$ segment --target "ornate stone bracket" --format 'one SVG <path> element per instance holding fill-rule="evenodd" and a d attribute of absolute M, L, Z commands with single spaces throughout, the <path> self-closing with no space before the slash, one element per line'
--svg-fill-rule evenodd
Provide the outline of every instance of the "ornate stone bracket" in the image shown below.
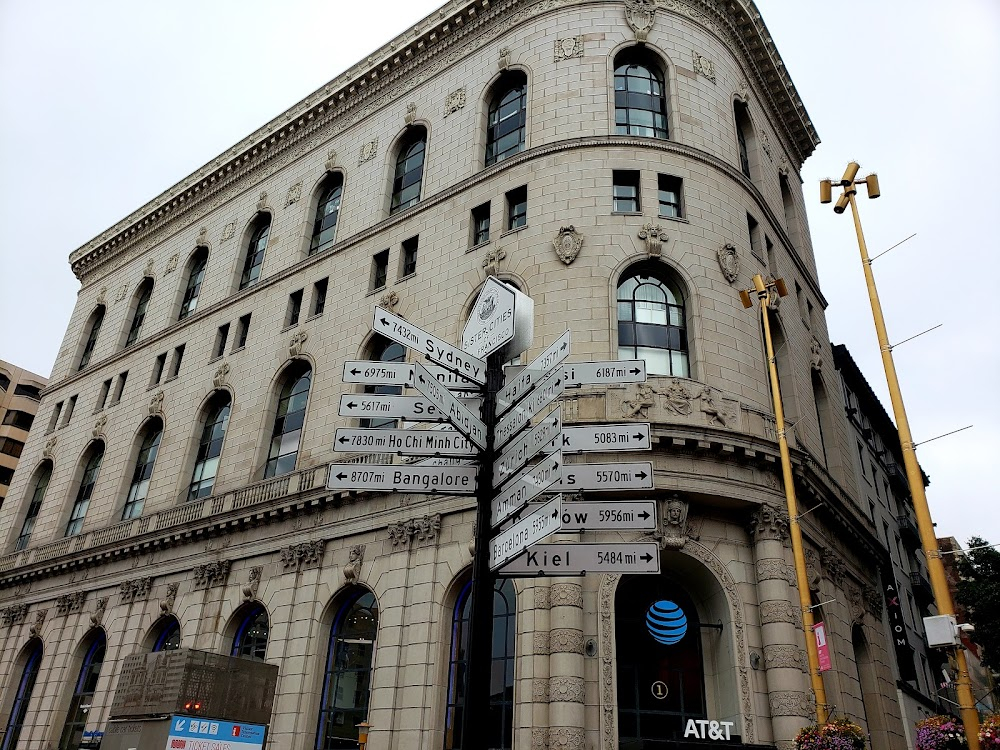
<path fill-rule="evenodd" d="M 258 201 L 256 205 L 256 210 L 259 212 L 270 212 L 270 209 L 268 205 L 268 195 L 266 191 L 262 191 L 259 195 Z"/>
<path fill-rule="evenodd" d="M 308 338 L 308 333 L 305 331 L 299 331 L 292 336 L 289 345 L 289 355 L 293 357 L 301 355 L 303 351 L 305 342 Z"/>
<path fill-rule="evenodd" d="M 56 446 L 58 439 L 56 435 L 48 439 L 42 451 L 43 458 L 52 459 L 54 454 L 54 450 Z"/>
<path fill-rule="evenodd" d="M 777 540 L 783 543 L 789 539 L 789 521 L 786 512 L 774 506 L 763 504 L 751 516 L 749 529 L 755 542 L 762 540 Z"/>
<path fill-rule="evenodd" d="M 679 495 L 675 493 L 666 501 L 664 511 L 661 516 L 661 527 L 652 533 L 653 538 L 657 540 L 661 549 L 668 549 L 677 550 L 683 548 L 688 538 L 687 521 L 689 506 L 687 502 L 681 499 Z"/>
<path fill-rule="evenodd" d="M 123 581 L 119 586 L 120 601 L 123 603 L 130 603 L 140 599 L 145 599 L 148 595 L 151 588 L 152 580 L 152 576 L 147 576 Z"/>
<path fill-rule="evenodd" d="M 650 223 L 645 223 L 638 233 L 638 237 L 646 242 L 646 250 L 648 257 L 653 258 L 661 257 L 662 251 L 662 242 L 667 239 L 665 231 L 661 226 Z"/>
<path fill-rule="evenodd" d="M 572 225 L 565 227 L 560 227 L 559 231 L 552 243 L 555 251 L 560 260 L 567 265 L 571 264 L 578 256 L 583 244 L 583 235 Z"/>
<path fill-rule="evenodd" d="M 91 625 L 96 626 L 101 625 L 110 597 L 106 596 L 104 597 L 100 597 L 97 601 L 97 605 L 90 618 Z"/>
<path fill-rule="evenodd" d="M 395 309 L 399 302 L 399 295 L 394 291 L 388 291 L 379 298 L 379 306 L 394 313 Z"/>
<path fill-rule="evenodd" d="M 487 276 L 497 276 L 500 269 L 500 262 L 507 257 L 506 251 L 502 248 L 487 251 L 482 264 Z"/>
<path fill-rule="evenodd" d="M 47 615 L 48 609 L 44 609 L 36 611 L 35 620 L 31 627 L 29 629 L 30 637 L 40 637 L 42 628 L 44 624 Z"/>
<path fill-rule="evenodd" d="M 213 377 L 213 384 L 217 389 L 227 384 L 230 367 L 227 363 L 223 362 L 218 367 Z"/>
<path fill-rule="evenodd" d="M 406 111 L 404 118 L 404 122 L 406 126 L 411 126 L 416 119 L 416 113 L 417 107 L 416 103 L 412 102 L 407 104 Z"/>
<path fill-rule="evenodd" d="M 294 544 L 281 549 L 280 554 L 283 567 L 299 569 L 309 565 L 317 565 L 321 563 L 325 552 L 326 540 L 321 539 Z"/>
<path fill-rule="evenodd" d="M 103 415 L 96 420 L 94 428 L 92 430 L 92 438 L 103 438 L 104 434 L 104 429 L 107 423 L 107 417 Z"/>
<path fill-rule="evenodd" d="M 18 604 L 9 606 L 0 610 L 0 622 L 4 626 L 8 627 L 25 621 L 28 610 L 28 605 L 24 604 Z"/>
<path fill-rule="evenodd" d="M 884 603 L 883 598 L 880 592 L 876 587 L 869 584 L 863 584 L 861 591 L 865 610 L 871 614 L 877 619 L 881 618 Z"/>
<path fill-rule="evenodd" d="M 507 47 L 501 48 L 499 53 L 498 68 L 501 70 L 506 70 L 509 68 L 511 61 L 511 50 Z"/>
<path fill-rule="evenodd" d="M 644 43 L 647 39 L 654 22 L 656 6 L 654 0 L 625 0 L 625 14 L 626 22 L 633 31 L 637 42 Z"/>
<path fill-rule="evenodd" d="M 393 547 L 402 546 L 407 546 L 412 542 L 422 542 L 436 539 L 441 526 L 441 514 L 433 514 L 413 519 L 400 523 L 390 524 L 387 529 Z"/>
<path fill-rule="evenodd" d="M 838 588 L 842 586 L 845 579 L 846 571 L 846 565 L 843 559 L 834 549 L 827 547 L 822 550 L 821 557 L 821 562 L 824 573 Z"/>
<path fill-rule="evenodd" d="M 56 609 L 58 615 L 64 615 L 77 612 L 81 610 L 86 598 L 86 592 L 74 592 L 61 595 L 56 599 Z"/>
<path fill-rule="evenodd" d="M 163 409 L 164 393 L 161 389 L 152 396 L 148 406 L 148 412 L 150 416 L 163 416 Z"/>
<path fill-rule="evenodd" d="M 817 338 L 813 336 L 810 343 L 810 365 L 812 370 L 818 373 L 822 372 L 823 360 L 821 344 Z"/>
<path fill-rule="evenodd" d="M 350 547 L 348 563 L 344 566 L 343 571 L 345 583 L 350 584 L 357 583 L 360 577 L 361 569 L 363 564 L 366 547 L 364 544 L 357 544 Z"/>
<path fill-rule="evenodd" d="M 329 149 L 327 155 L 327 159 L 325 162 L 324 166 L 327 172 L 331 172 L 335 170 L 337 166 L 337 152 L 333 149 Z"/>
<path fill-rule="evenodd" d="M 225 584 L 230 570 L 231 564 L 231 560 L 223 560 L 194 566 L 192 570 L 194 579 L 194 584 L 196 589 L 202 589 Z"/>
<path fill-rule="evenodd" d="M 106 305 L 107 301 L 106 296 L 108 291 L 106 286 L 102 286 L 95 301 L 95 305 Z"/>
<path fill-rule="evenodd" d="M 255 566 L 250 569 L 247 585 L 243 587 L 242 592 L 245 601 L 249 601 L 255 598 L 261 581 L 263 566 Z"/>
<path fill-rule="evenodd" d="M 155 260 L 153 257 L 148 258 L 143 271 L 143 277 L 155 278 L 154 266 Z"/>
<path fill-rule="evenodd" d="M 165 615 L 172 613 L 177 593 L 179 589 L 179 583 L 171 583 L 167 585 L 167 591 L 165 596 L 159 603 L 161 613 Z"/>

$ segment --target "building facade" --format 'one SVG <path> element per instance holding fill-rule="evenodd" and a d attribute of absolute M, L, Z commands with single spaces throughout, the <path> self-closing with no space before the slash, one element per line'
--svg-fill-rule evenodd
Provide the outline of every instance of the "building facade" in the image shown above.
<path fill-rule="evenodd" d="M 27 439 L 28 432 L 33 425 L 38 408 L 41 394 L 47 383 L 47 379 L 0 360 L 0 509 L 2 507 Z"/>
<path fill-rule="evenodd" d="M 48 420 L 60 403 L 80 402 L 49 434 L 32 433 L 0 517 L 0 719 L 6 747 L 67 748 L 106 726 L 122 660 L 131 653 L 181 646 L 263 659 L 280 667 L 269 748 L 351 748 L 362 719 L 372 724 L 369 748 L 657 748 L 705 737 L 726 744 L 789 747 L 796 731 L 816 714 L 809 686 L 759 312 L 742 308 L 738 294 L 756 273 L 783 278 L 794 293 L 766 312 L 771 316 L 800 502 L 813 598 L 827 627 L 832 666 L 824 681 L 834 711 L 862 723 L 879 749 L 906 746 L 878 574 L 890 562 L 857 484 L 853 442 L 832 357 L 798 174 L 818 138 L 754 4 L 650 0 L 454 0 L 70 256 L 82 288 L 40 409 Z M 461 737 L 474 502 L 466 496 L 329 492 L 324 485 L 338 426 L 384 427 L 391 419 L 338 417 L 341 396 L 365 390 L 342 382 L 345 360 L 413 361 L 418 356 L 371 334 L 372 310 L 377 303 L 447 341 L 458 341 L 472 302 L 490 274 L 516 286 L 536 303 L 532 358 L 569 328 L 573 361 L 645 358 L 649 382 L 572 390 L 560 400 L 566 423 L 651 422 L 653 449 L 654 491 L 606 496 L 657 500 L 661 521 L 655 534 L 586 531 L 582 541 L 656 539 L 661 547 L 662 575 L 504 580 L 495 588 L 492 718 L 474 737 Z M 664 600 L 683 609 L 689 625 L 680 643 L 657 647 L 642 624 L 649 607 Z M 400 462 L 398 455 L 345 457 L 360 464 Z M 618 454 L 574 456 L 569 461 L 622 461 Z"/>

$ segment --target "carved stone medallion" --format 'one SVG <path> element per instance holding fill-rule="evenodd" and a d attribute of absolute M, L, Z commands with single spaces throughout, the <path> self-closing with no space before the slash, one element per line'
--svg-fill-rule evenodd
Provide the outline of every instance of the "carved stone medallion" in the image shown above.
<path fill-rule="evenodd" d="M 656 6 L 654 0 L 625 0 L 625 13 L 626 21 L 635 34 L 636 41 L 645 42 L 653 25 Z"/>
<path fill-rule="evenodd" d="M 695 72 L 704 76 L 714 83 L 716 82 L 716 73 L 714 64 L 712 61 L 695 51 L 692 51 L 692 60 L 693 68 Z"/>
<path fill-rule="evenodd" d="M 235 234 L 236 227 L 235 222 L 230 222 L 225 225 L 221 236 L 221 240 L 224 241 L 231 239 Z"/>
<path fill-rule="evenodd" d="M 727 243 L 718 250 L 718 260 L 720 268 L 725 279 L 731 284 L 737 280 L 740 268 L 740 262 L 737 248 L 733 244 Z"/>
<path fill-rule="evenodd" d="M 464 108 L 466 102 L 466 89 L 463 87 L 451 92 L 446 98 L 444 106 L 444 118 Z"/>
<path fill-rule="evenodd" d="M 556 237 L 553 241 L 553 246 L 558 257 L 567 265 L 571 264 L 577 257 L 582 247 L 583 241 L 583 235 L 572 225 L 565 227 L 560 227 L 559 231 Z"/>
<path fill-rule="evenodd" d="M 289 187 L 285 200 L 285 207 L 289 206 L 297 202 L 301 199 L 302 189 L 303 185 L 301 181 Z"/>
<path fill-rule="evenodd" d="M 572 58 L 583 57 L 584 47 L 584 36 L 575 36 L 555 40 L 554 46 L 554 61 L 558 62 Z"/>
<path fill-rule="evenodd" d="M 361 148 L 359 159 L 359 165 L 374 158 L 377 154 L 378 148 L 378 137 L 365 143 Z"/>
<path fill-rule="evenodd" d="M 179 261 L 179 253 L 175 253 L 169 257 L 164 273 L 167 275 L 175 271 L 178 265 Z"/>

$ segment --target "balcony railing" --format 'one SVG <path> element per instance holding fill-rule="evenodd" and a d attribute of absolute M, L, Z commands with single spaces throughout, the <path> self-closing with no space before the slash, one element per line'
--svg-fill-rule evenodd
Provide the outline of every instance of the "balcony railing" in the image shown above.
<path fill-rule="evenodd" d="M 897 523 L 903 542 L 912 548 L 920 547 L 921 543 L 919 532 L 917 527 L 912 519 L 907 515 L 903 514 L 896 517 Z"/>
<path fill-rule="evenodd" d="M 925 601 L 929 601 L 933 600 L 933 592 L 930 584 L 926 577 L 921 572 L 911 572 L 909 575 L 911 585 L 917 597 Z"/>

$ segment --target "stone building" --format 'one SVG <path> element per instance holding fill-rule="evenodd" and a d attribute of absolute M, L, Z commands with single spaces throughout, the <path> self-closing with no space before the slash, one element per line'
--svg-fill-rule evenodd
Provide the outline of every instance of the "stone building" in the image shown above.
<path fill-rule="evenodd" d="M 267 660 L 279 667 L 277 696 L 269 727 L 269 748 L 351 748 L 363 718 L 372 725 L 369 748 L 683 748 L 690 720 L 709 720 L 708 741 L 785 747 L 813 714 L 758 310 L 744 310 L 737 296 L 755 273 L 784 278 L 792 294 L 766 313 L 772 317 L 807 549 L 812 593 L 827 626 L 832 665 L 824 680 L 835 711 L 864 723 L 878 749 L 905 747 L 877 571 L 889 561 L 856 483 L 853 440 L 832 359 L 798 172 L 819 139 L 757 10 L 750 0 L 454 0 L 69 256 L 82 288 L 40 409 L 49 422 L 59 403 L 80 400 L 73 414 L 30 436 L 0 519 L 0 722 L 7 747 L 67 748 L 106 725 L 123 658 L 136 652 L 182 646 Z M 651 376 L 645 384 L 574 389 L 561 399 L 569 423 L 651 422 L 653 464 L 660 512 L 661 575 L 502 580 L 495 594 L 493 711 L 475 738 L 459 736 L 474 502 L 468 497 L 326 491 L 335 428 L 359 422 L 338 416 L 340 397 L 364 389 L 342 383 L 344 360 L 400 360 L 417 356 L 371 334 L 372 309 L 378 303 L 443 339 L 457 341 L 476 293 L 490 274 L 518 287 L 535 301 L 534 357 L 569 328 L 575 361 L 644 358 Z M 683 609 L 689 625 L 681 643 L 658 647 L 643 628 L 646 610 L 661 599 Z M 643 534 L 586 531 L 583 541 L 643 538 Z M 622 461 L 622 455 L 586 454 L 570 461 Z M 398 463 L 400 457 L 375 454 L 347 460 Z M 373 414 L 361 426 L 387 425 Z"/>
<path fill-rule="evenodd" d="M 2 507 L 25 444 L 39 406 L 40 396 L 48 381 L 42 377 L 0 360 L 0 507 Z"/>

